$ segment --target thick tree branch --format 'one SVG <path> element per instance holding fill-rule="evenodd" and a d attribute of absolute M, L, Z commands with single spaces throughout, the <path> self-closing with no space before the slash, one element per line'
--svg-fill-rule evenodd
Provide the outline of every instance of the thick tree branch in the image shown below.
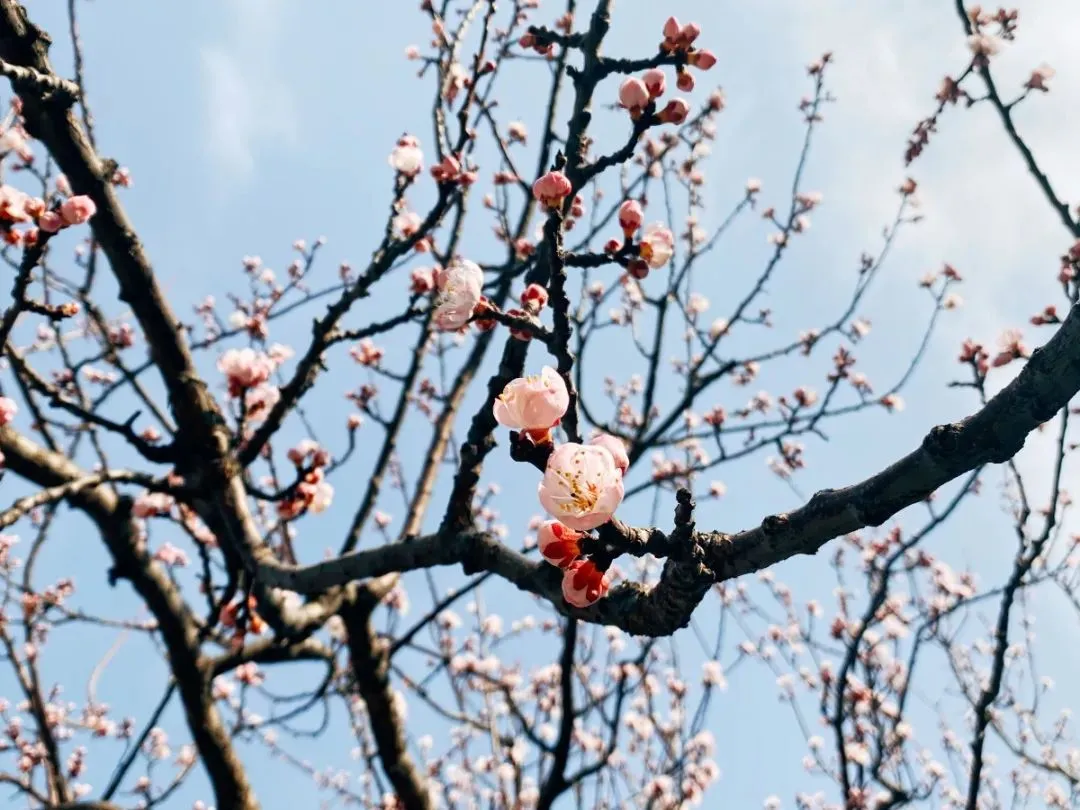
<path fill-rule="evenodd" d="M 249 810 L 257 810 L 259 805 L 250 786 L 242 763 L 233 750 L 229 734 L 217 710 L 210 692 L 210 668 L 200 654 L 197 622 L 162 566 L 154 562 L 140 535 L 131 511 L 131 498 L 118 496 L 106 486 L 72 487 L 90 477 L 64 455 L 47 450 L 6 426 L 0 428 L 0 452 L 4 453 L 7 469 L 45 488 L 69 487 L 68 500 L 94 521 L 113 559 L 112 579 L 128 579 L 154 615 L 169 655 L 170 665 L 178 684 L 189 728 L 214 789 L 218 806 Z"/>

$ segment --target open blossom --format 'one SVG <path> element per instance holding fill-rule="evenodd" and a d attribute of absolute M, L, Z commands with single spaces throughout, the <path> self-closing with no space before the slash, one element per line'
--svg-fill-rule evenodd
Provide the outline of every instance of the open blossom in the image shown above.
<path fill-rule="evenodd" d="M 648 104 L 651 99 L 651 93 L 643 80 L 633 77 L 629 77 L 620 85 L 618 96 L 619 104 L 630 112 L 631 116 L 636 118 Z"/>
<path fill-rule="evenodd" d="M 624 234 L 628 237 L 637 231 L 641 226 L 643 222 L 644 214 L 641 204 L 635 200 L 627 200 L 620 207 L 618 213 L 618 219 L 620 226 L 623 230 Z"/>
<path fill-rule="evenodd" d="M 226 377 L 230 396 L 237 397 L 245 390 L 260 385 L 268 380 L 273 370 L 273 363 L 267 355 L 249 348 L 242 349 L 230 349 L 223 354 L 217 364 L 218 368 Z"/>
<path fill-rule="evenodd" d="M 244 400 L 246 421 L 253 423 L 263 421 L 280 399 L 280 389 L 275 385 L 261 384 L 247 391 Z"/>
<path fill-rule="evenodd" d="M 671 258 L 673 254 L 675 241 L 672 232 L 661 223 L 657 222 L 647 226 L 641 238 L 640 255 L 648 264 L 651 268 L 656 269 L 665 265 Z"/>
<path fill-rule="evenodd" d="M 510 382 L 498 396 L 493 406 L 493 415 L 498 423 L 512 429 L 526 432 L 537 444 L 550 440 L 550 428 L 558 424 L 569 406 L 569 394 L 563 379 L 555 369 L 545 365 L 539 375 L 518 378 Z"/>
<path fill-rule="evenodd" d="M 0 219 L 8 220 L 14 222 L 29 222 L 31 217 L 27 210 L 27 205 L 31 198 L 23 192 L 11 186 L 5 184 L 0 186 Z"/>
<path fill-rule="evenodd" d="M 625 444 L 622 439 L 607 433 L 599 433 L 590 440 L 589 444 L 607 449 L 611 454 L 614 460 L 616 467 L 621 474 L 625 474 L 629 466 L 629 458 L 627 453 Z"/>
<path fill-rule="evenodd" d="M 552 171 L 542 176 L 535 181 L 532 187 L 533 196 L 540 202 L 549 208 L 560 208 L 564 200 L 572 192 L 572 186 L 569 180 L 562 172 Z"/>
<path fill-rule="evenodd" d="M 433 320 L 437 328 L 446 331 L 453 331 L 464 327 L 468 322 L 476 306 L 482 298 L 483 272 L 479 266 L 473 262 L 465 259 L 455 259 L 447 267 L 436 271 L 436 285 L 439 292 Z"/>
<path fill-rule="evenodd" d="M 410 177 L 419 173 L 423 167 L 423 156 L 418 139 L 410 135 L 404 135 L 397 143 L 389 158 L 389 163 L 397 172 Z"/>
<path fill-rule="evenodd" d="M 555 520 L 543 522 L 537 531 L 537 542 L 540 553 L 546 561 L 561 568 L 568 568 L 580 555 L 579 541 L 585 533 L 576 531 Z"/>
<path fill-rule="evenodd" d="M 562 585 L 562 593 L 567 602 L 574 607 L 584 608 L 595 603 L 609 591 L 610 583 L 607 573 L 599 570 L 591 560 L 578 560 L 565 570 Z"/>
<path fill-rule="evenodd" d="M 9 397 L 0 397 L 0 426 L 10 423 L 14 418 L 18 411 L 17 403 Z"/>
<path fill-rule="evenodd" d="M 543 478 L 538 489 L 539 502 L 549 514 L 570 528 L 580 531 L 587 531 L 608 522 L 621 502 L 624 494 L 622 475 L 611 452 L 603 446 L 567 443 L 557 447 L 549 457 Z"/>

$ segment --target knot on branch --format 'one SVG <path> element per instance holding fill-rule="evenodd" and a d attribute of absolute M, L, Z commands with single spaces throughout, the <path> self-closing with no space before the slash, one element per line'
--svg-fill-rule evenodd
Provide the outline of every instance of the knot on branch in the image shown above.
<path fill-rule="evenodd" d="M 937 425 L 930 430 L 923 442 L 923 449 L 929 454 L 936 459 L 946 460 L 959 449 L 961 428 L 958 424 Z"/>
<path fill-rule="evenodd" d="M 771 536 L 780 532 L 788 526 L 790 517 L 786 514 L 779 514 L 777 515 L 770 515 L 763 519 L 761 526 L 762 532 L 767 536 Z"/>

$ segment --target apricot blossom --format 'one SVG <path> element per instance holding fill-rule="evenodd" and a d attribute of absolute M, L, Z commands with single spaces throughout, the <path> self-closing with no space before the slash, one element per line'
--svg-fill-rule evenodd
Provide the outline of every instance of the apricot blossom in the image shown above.
<path fill-rule="evenodd" d="M 217 367 L 226 377 L 230 396 L 238 397 L 246 390 L 261 385 L 269 379 L 273 369 L 273 363 L 267 355 L 249 348 L 227 350 L 218 361 Z"/>
<path fill-rule="evenodd" d="M 538 488 L 539 502 L 549 514 L 570 528 L 580 531 L 587 531 L 608 522 L 621 502 L 624 494 L 622 475 L 610 450 L 602 446 L 567 443 L 557 447 L 548 459 L 544 476 Z"/>
<path fill-rule="evenodd" d="M 438 291 L 433 321 L 437 328 L 446 331 L 452 331 L 465 327 L 482 297 L 483 272 L 479 266 L 471 261 L 459 258 L 452 261 L 448 267 L 437 270 L 435 280 Z"/>
<path fill-rule="evenodd" d="M 652 269 L 657 269 L 665 265 L 673 255 L 675 242 L 673 233 L 661 223 L 657 222 L 647 226 L 641 238 L 640 255 Z"/>
<path fill-rule="evenodd" d="M 535 443 L 551 442 L 550 429 L 559 423 L 569 406 L 569 394 L 563 379 L 555 369 L 545 365 L 540 374 L 515 379 L 506 385 L 493 404 L 493 414 L 498 424 L 526 433 Z"/>

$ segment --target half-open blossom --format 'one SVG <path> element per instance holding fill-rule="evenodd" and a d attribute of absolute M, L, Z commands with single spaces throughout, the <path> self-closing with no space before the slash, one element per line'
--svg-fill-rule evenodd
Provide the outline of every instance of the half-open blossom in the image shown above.
<path fill-rule="evenodd" d="M 646 227 L 642 235 L 640 247 L 640 255 L 652 269 L 657 269 L 665 265 L 673 255 L 675 242 L 673 233 L 661 223 L 655 222 Z"/>
<path fill-rule="evenodd" d="M 406 176 L 415 176 L 423 169 L 423 156 L 418 139 L 410 135 L 404 135 L 397 143 L 389 158 L 390 165 L 398 172 Z"/>
<path fill-rule="evenodd" d="M 435 288 L 435 269 L 426 267 L 412 269 L 410 276 L 410 293 L 417 295 L 422 295 L 427 293 Z"/>
<path fill-rule="evenodd" d="M 483 272 L 479 266 L 471 261 L 459 258 L 453 260 L 446 268 L 442 268 L 436 272 L 436 285 L 439 292 L 436 302 L 433 321 L 436 327 L 442 330 L 454 331 L 463 327 L 467 324 L 476 306 L 482 298 Z"/>
<path fill-rule="evenodd" d="M 621 502 L 624 494 L 622 476 L 610 451 L 602 446 L 565 443 L 554 450 L 548 460 L 544 476 L 538 488 L 539 502 L 549 514 L 570 528 L 580 531 L 587 531 L 608 522 Z"/>
<path fill-rule="evenodd" d="M 572 192 L 572 185 L 566 175 L 558 171 L 551 171 L 537 179 L 532 186 L 533 195 L 541 203 L 549 208 L 560 208 L 564 200 Z"/>
<path fill-rule="evenodd" d="M 237 397 L 245 390 L 260 385 L 268 380 L 273 370 L 273 363 L 267 355 L 249 348 L 242 349 L 230 349 L 223 354 L 217 364 L 218 368 L 226 377 L 230 396 Z"/>
<path fill-rule="evenodd" d="M 607 594 L 610 586 L 610 581 L 606 572 L 599 571 L 594 563 L 590 560 L 578 560 L 565 570 L 562 585 L 562 592 L 565 599 L 572 606 L 582 608 L 590 606 Z"/>
<path fill-rule="evenodd" d="M 542 443 L 550 440 L 550 429 L 560 422 L 569 405 L 569 394 L 563 379 L 555 369 L 545 365 L 540 374 L 515 379 L 506 385 L 493 404 L 493 415 L 498 423 L 512 429 L 527 433 L 534 442 Z"/>
<path fill-rule="evenodd" d="M 1034 70 L 1024 86 L 1029 89 L 1048 92 L 1049 88 L 1047 82 L 1055 75 L 1056 71 L 1048 65 L 1043 64 Z"/>
<path fill-rule="evenodd" d="M 643 223 L 644 213 L 641 204 L 635 200 L 628 200 L 620 206 L 618 213 L 618 221 L 625 235 L 629 237 L 639 229 Z"/>
<path fill-rule="evenodd" d="M 675 98 L 668 102 L 664 109 L 660 111 L 658 116 L 661 122 L 674 124 L 678 125 L 684 122 L 689 114 L 690 110 L 689 104 L 685 99 L 679 98 Z"/>
<path fill-rule="evenodd" d="M 600 433 L 589 440 L 589 445 L 599 446 L 608 450 L 611 454 L 617 468 L 621 474 L 625 474 L 629 466 L 629 459 L 625 444 L 622 439 L 607 433 Z"/>
<path fill-rule="evenodd" d="M 78 195 L 67 199 L 60 206 L 59 213 L 65 224 L 69 226 L 86 223 L 96 212 L 96 205 L 87 195 Z"/>
<path fill-rule="evenodd" d="M 584 533 L 576 531 L 555 520 L 549 520 L 540 525 L 537 531 L 537 541 L 540 554 L 550 563 L 564 569 L 570 566 L 580 555 L 579 541 L 584 537 Z"/>
<path fill-rule="evenodd" d="M 664 71 L 659 68 L 653 68 L 648 70 L 642 75 L 641 80 L 647 89 L 649 97 L 653 99 L 657 98 L 663 95 L 666 89 L 666 79 Z"/>
<path fill-rule="evenodd" d="M 9 397 L 0 397 L 0 426 L 8 424 L 13 420 L 18 411 L 17 403 Z"/>
<path fill-rule="evenodd" d="M 626 108 L 635 119 L 651 100 L 651 95 L 645 83 L 640 79 L 633 77 L 629 77 L 620 85 L 618 96 L 620 106 Z"/>

